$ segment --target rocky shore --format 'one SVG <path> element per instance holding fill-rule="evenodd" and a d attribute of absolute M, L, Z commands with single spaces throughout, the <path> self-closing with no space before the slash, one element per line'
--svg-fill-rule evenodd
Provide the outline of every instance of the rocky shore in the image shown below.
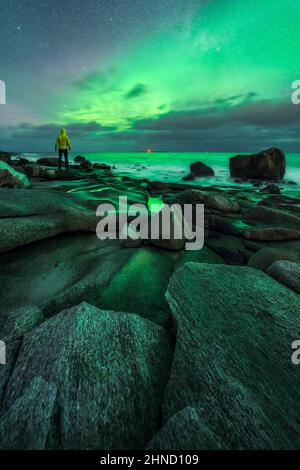
<path fill-rule="evenodd" d="M 279 149 L 271 149 L 252 156 L 239 156 L 230 162 L 231 177 L 242 184 L 225 188 L 201 185 L 201 176 L 213 175 L 213 169 L 196 161 L 182 183 L 166 183 L 120 175 L 105 164 L 93 164 L 80 155 L 69 170 L 58 170 L 54 159 L 32 162 L 12 154 L 0 152 L 0 339 L 6 343 L 7 365 L 0 365 L 0 448 L 7 449 L 296 449 L 300 447 L 300 382 L 299 369 L 291 362 L 292 342 L 300 338 L 300 194 L 287 195 L 282 180 L 285 170 L 285 156 Z M 167 203 L 203 203 L 205 207 L 205 247 L 198 251 L 186 251 L 174 240 L 131 244 L 113 240 L 100 241 L 95 235 L 97 206 L 102 202 L 116 203 L 121 195 L 127 195 L 129 203 L 149 204 L 149 198 Z M 245 187 L 243 181 L 251 181 L 251 187 Z"/>

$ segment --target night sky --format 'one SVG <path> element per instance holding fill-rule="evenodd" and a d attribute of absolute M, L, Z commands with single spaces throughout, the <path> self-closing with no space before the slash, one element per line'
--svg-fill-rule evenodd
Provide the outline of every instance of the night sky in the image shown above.
<path fill-rule="evenodd" d="M 289 0 L 68 0 L 0 0 L 0 79 L 7 83 L 7 105 L 0 105 L 0 149 L 22 151 L 53 151 L 53 143 L 59 127 L 67 127 L 75 151 L 137 151 L 149 148 L 166 151 L 222 151 L 227 152 L 254 151 L 276 145 L 287 151 L 300 151 L 300 107 L 291 104 L 291 83 L 300 78 L 299 57 L 300 1 Z"/>

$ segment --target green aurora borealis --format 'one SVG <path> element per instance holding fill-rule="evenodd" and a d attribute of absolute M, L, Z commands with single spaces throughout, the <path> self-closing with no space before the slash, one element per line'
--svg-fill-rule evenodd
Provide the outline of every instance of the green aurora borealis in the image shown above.
<path fill-rule="evenodd" d="M 11 143 L 14 139 L 27 149 L 46 150 L 56 126 L 65 125 L 75 139 L 78 148 L 89 150 L 142 150 L 148 146 L 163 150 L 250 150 L 262 145 L 283 145 L 288 150 L 298 150 L 297 137 L 299 133 L 299 107 L 291 105 L 291 83 L 300 78 L 298 48 L 300 3 L 292 0 L 226 0 L 181 2 L 172 1 L 177 10 L 170 12 L 171 20 L 164 21 L 165 11 L 156 24 L 142 35 L 143 25 L 140 19 L 137 27 L 139 31 L 136 40 L 120 43 L 112 54 L 89 57 L 87 67 L 77 69 L 72 61 L 56 69 L 52 84 L 48 74 L 44 84 L 39 82 L 36 87 L 25 78 L 26 99 L 19 95 L 18 102 L 0 109 L 1 141 Z M 19 117 L 16 108 L 23 108 Z M 128 8 L 130 13 L 130 1 L 126 1 Z M 6 127 L 5 112 L 8 116 Z"/>

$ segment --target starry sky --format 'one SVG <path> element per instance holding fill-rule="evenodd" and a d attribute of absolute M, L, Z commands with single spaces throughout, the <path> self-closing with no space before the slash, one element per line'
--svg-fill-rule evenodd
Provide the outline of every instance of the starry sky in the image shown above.
<path fill-rule="evenodd" d="M 0 105 L 0 149 L 16 151 L 53 151 L 53 142 L 60 127 L 66 127 L 71 139 L 74 151 L 142 151 L 149 148 L 159 151 L 210 151 L 231 152 L 254 151 L 276 145 L 287 151 L 300 151 L 300 107 L 291 103 L 292 82 L 300 79 L 299 58 L 299 35 L 300 1 L 290 0 L 23 0 L 0 0 L 0 80 L 5 80 L 7 91 L 7 105 Z"/>

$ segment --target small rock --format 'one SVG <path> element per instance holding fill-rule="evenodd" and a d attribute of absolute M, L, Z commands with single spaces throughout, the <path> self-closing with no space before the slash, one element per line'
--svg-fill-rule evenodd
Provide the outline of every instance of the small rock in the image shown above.
<path fill-rule="evenodd" d="M 39 165 L 44 166 L 57 167 L 58 165 L 58 158 L 52 157 L 44 157 L 39 159 L 35 162 Z"/>
<path fill-rule="evenodd" d="M 229 212 L 236 213 L 240 212 L 240 208 L 237 202 L 233 201 L 227 197 L 222 195 L 216 194 L 204 194 L 201 190 L 189 189 L 176 196 L 173 202 L 180 204 L 197 204 L 195 203 L 204 204 L 208 208 L 214 209 L 220 212 Z"/>
<path fill-rule="evenodd" d="M 23 157 L 20 157 L 15 161 L 12 163 L 16 166 L 23 166 L 31 163 L 30 162 L 28 159 L 27 159 Z"/>
<path fill-rule="evenodd" d="M 284 261 L 295 262 L 300 263 L 300 250 L 296 248 L 293 249 L 292 247 L 288 248 L 280 247 L 276 248 L 268 247 L 264 247 L 259 250 L 250 257 L 248 264 L 248 266 L 257 269 L 268 272 L 268 268 L 274 264 L 278 261 Z"/>
<path fill-rule="evenodd" d="M 4 152 L 0 151 L 0 161 L 4 162 L 8 164 L 11 164 L 11 159 L 12 153 L 8 152 Z"/>
<path fill-rule="evenodd" d="M 273 184 L 269 184 L 260 190 L 261 193 L 270 194 L 281 194 L 281 190 L 280 189 L 277 185 Z"/>
<path fill-rule="evenodd" d="M 191 164 L 190 167 L 190 173 L 192 173 L 196 175 L 198 177 L 207 177 L 214 176 L 214 172 L 212 168 L 211 168 L 205 164 L 199 161 L 196 162 Z"/>
<path fill-rule="evenodd" d="M 194 189 L 188 189 L 184 191 L 179 193 L 175 198 L 173 202 L 177 203 L 182 205 L 187 204 L 203 203 L 204 199 L 204 195 L 202 191 Z"/>
<path fill-rule="evenodd" d="M 240 233 L 241 236 L 247 239 L 251 239 L 263 241 L 275 241 L 296 240 L 300 240 L 300 230 L 291 229 L 282 227 L 262 227 L 260 228 L 253 228 L 241 230 Z"/>
<path fill-rule="evenodd" d="M 75 157 L 74 162 L 80 164 L 80 169 L 85 170 L 92 170 L 93 168 L 93 163 L 86 159 L 85 157 L 79 155 Z"/>
<path fill-rule="evenodd" d="M 94 169 L 104 170 L 108 170 L 108 171 L 112 169 L 112 167 L 106 164 L 102 163 L 94 163 L 93 166 Z"/>
<path fill-rule="evenodd" d="M 220 212 L 227 212 L 238 213 L 240 212 L 240 208 L 238 203 L 222 195 L 204 195 L 203 201 L 204 201 L 205 206 L 206 206 Z"/>
<path fill-rule="evenodd" d="M 29 188 L 30 184 L 28 179 L 26 175 L 17 171 L 9 165 L 3 161 L 0 161 L 0 187 L 14 188 L 21 189 Z"/>
<path fill-rule="evenodd" d="M 187 175 L 182 177 L 182 179 L 181 177 L 182 181 L 192 181 L 196 179 L 196 175 L 192 173 L 191 173 Z"/>
<path fill-rule="evenodd" d="M 32 176 L 46 179 L 55 179 L 57 175 L 57 170 L 53 169 L 45 168 L 41 166 L 38 165 L 34 165 L 32 171 Z"/>

